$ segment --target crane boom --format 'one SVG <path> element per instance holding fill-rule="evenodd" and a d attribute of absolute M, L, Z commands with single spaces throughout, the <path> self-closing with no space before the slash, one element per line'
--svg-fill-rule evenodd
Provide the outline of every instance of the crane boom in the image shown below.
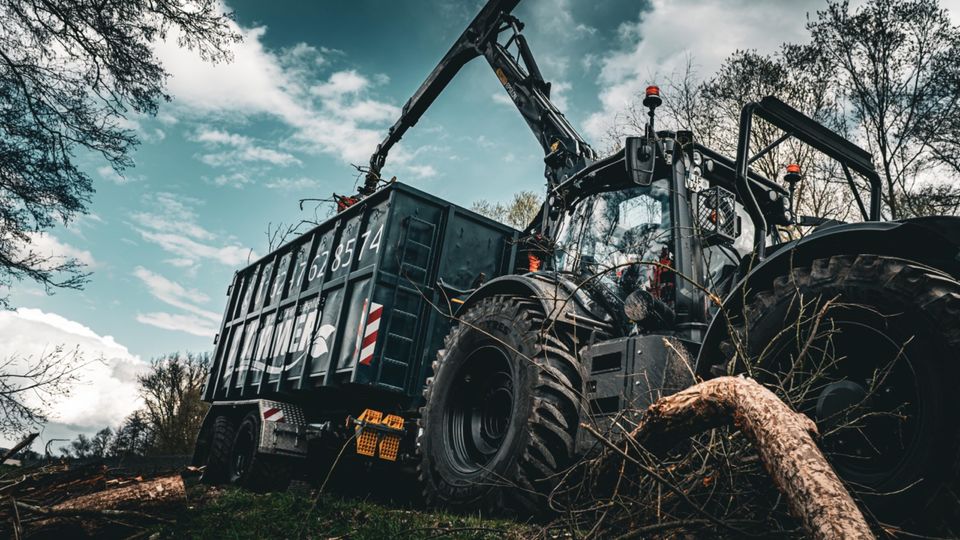
<path fill-rule="evenodd" d="M 521 0 L 490 0 L 482 9 L 404 106 L 400 116 L 371 157 L 365 183 L 360 190 L 360 195 L 368 195 L 376 190 L 383 165 L 390 150 L 421 117 L 465 64 L 479 56 L 484 56 L 495 72 L 501 83 L 544 149 L 548 189 L 552 188 L 588 165 L 597 156 L 550 99 L 550 84 L 544 80 L 522 33 L 523 24 L 510 14 Z M 504 44 L 499 43 L 499 35 L 508 30 L 512 33 Z M 519 56 L 514 56 L 509 50 L 515 44 Z"/>

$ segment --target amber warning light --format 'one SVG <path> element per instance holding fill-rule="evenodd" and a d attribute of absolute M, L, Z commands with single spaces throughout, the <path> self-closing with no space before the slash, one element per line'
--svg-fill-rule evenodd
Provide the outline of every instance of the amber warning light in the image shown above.
<path fill-rule="evenodd" d="M 789 164 L 786 168 L 786 174 L 784 178 L 787 182 L 792 184 L 799 181 L 801 178 L 801 167 L 797 164 Z"/>
<path fill-rule="evenodd" d="M 659 86 L 651 85 L 646 88 L 645 93 L 645 97 L 643 101 L 643 105 L 651 109 L 651 116 L 654 109 L 663 103 L 660 94 Z"/>

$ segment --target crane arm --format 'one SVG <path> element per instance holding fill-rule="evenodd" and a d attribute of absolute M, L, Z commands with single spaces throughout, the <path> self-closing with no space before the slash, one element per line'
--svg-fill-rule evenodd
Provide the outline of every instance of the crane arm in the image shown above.
<path fill-rule="evenodd" d="M 551 188 L 587 165 L 596 155 L 549 99 L 550 85 L 545 82 L 521 32 L 523 25 L 509 14 L 521 0 L 490 0 L 482 9 L 404 106 L 400 116 L 371 157 L 365 182 L 360 191 L 360 195 L 368 195 L 376 190 L 383 165 L 390 150 L 421 117 L 465 64 L 479 56 L 484 56 L 544 149 L 548 187 Z M 508 30 L 513 32 L 505 44 L 498 43 L 500 34 Z M 519 58 L 514 56 L 508 49 L 514 44 L 518 50 Z"/>

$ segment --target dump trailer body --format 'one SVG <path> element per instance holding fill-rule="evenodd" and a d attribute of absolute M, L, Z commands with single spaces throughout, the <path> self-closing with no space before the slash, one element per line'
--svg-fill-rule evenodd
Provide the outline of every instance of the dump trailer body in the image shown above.
<path fill-rule="evenodd" d="M 228 301 L 203 399 L 210 402 L 235 402 L 256 399 L 280 399 L 315 411 L 319 402 L 311 397 L 334 389 L 337 394 L 388 395 L 398 404 L 415 407 L 434 356 L 451 324 L 450 313 L 462 291 L 513 269 L 518 231 L 400 183 L 394 183 L 236 273 L 228 292 Z"/>

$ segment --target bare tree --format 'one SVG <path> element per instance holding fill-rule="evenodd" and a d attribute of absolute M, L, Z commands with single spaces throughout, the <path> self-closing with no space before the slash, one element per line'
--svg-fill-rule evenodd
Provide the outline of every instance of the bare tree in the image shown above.
<path fill-rule="evenodd" d="M 857 133 L 875 155 L 879 171 L 885 183 L 884 196 L 892 218 L 919 214 L 921 210 L 911 197 L 914 193 L 924 194 L 919 185 L 933 163 L 944 161 L 942 152 L 931 152 L 931 147 L 950 148 L 949 140 L 939 140 L 931 136 L 943 121 L 953 121 L 960 111 L 960 32 L 936 0 L 872 0 L 851 13 L 848 1 L 832 2 L 807 25 L 818 52 L 836 66 L 839 88 L 850 103 Z"/>
<path fill-rule="evenodd" d="M 770 95 L 774 95 L 828 126 L 842 133 L 846 131 L 845 118 L 840 104 L 830 89 L 834 79 L 831 66 L 809 46 L 784 45 L 776 54 L 761 54 L 754 51 L 737 51 L 725 60 L 717 72 L 705 81 L 701 79 L 693 58 L 688 58 L 681 71 L 664 77 L 661 86 L 662 106 L 656 113 L 659 128 L 692 130 L 699 142 L 724 154 L 735 156 L 740 115 L 743 105 Z M 800 184 L 795 195 L 796 210 L 800 213 L 845 220 L 851 217 L 851 194 L 837 188 L 843 177 L 835 164 L 810 148 L 794 141 L 787 141 L 751 165 L 758 171 L 773 180 L 781 178 L 788 163 L 798 163 L 805 172 L 805 181 Z M 643 134 L 648 121 L 647 109 L 642 105 L 642 96 L 638 96 L 617 116 L 608 136 L 619 141 L 625 136 Z M 752 133 L 751 147 L 755 149 L 763 148 L 777 140 L 783 134 L 780 130 L 762 120 L 757 122 Z"/>
<path fill-rule="evenodd" d="M 50 407 L 59 398 L 69 394 L 73 384 L 78 380 L 78 370 L 88 364 L 77 349 L 67 349 L 61 345 L 37 357 L 14 355 L 0 361 L 0 434 L 9 435 L 21 434 L 30 428 L 39 426 L 47 421 Z"/>
<path fill-rule="evenodd" d="M 170 37 L 211 61 L 228 60 L 228 45 L 241 37 L 230 29 L 229 20 L 216 0 L 8 0 L 0 3 L 0 199 L 0 285 L 26 279 L 38 282 L 50 291 L 55 287 L 81 288 L 87 278 L 77 260 L 54 260 L 30 247 L 35 234 L 83 214 L 93 191 L 91 178 L 74 162 L 77 151 L 97 153 L 119 173 L 134 164 L 129 154 L 139 140 L 124 118 L 131 114 L 156 114 L 159 102 L 170 98 L 163 90 L 167 74 L 151 49 L 157 41 Z"/>
<path fill-rule="evenodd" d="M 109 452 L 114 436 L 113 430 L 109 427 L 105 427 L 96 433 L 91 442 L 92 447 L 91 451 L 92 457 L 105 457 L 109 455 Z"/>
<path fill-rule="evenodd" d="M 88 458 L 93 456 L 94 448 L 94 443 L 92 439 L 81 432 L 68 446 L 61 447 L 61 453 L 65 456 L 80 459 Z"/>
<path fill-rule="evenodd" d="M 150 454 L 185 454 L 192 450 L 195 437 L 208 407 L 200 398 L 210 361 L 209 353 L 198 354 L 190 353 L 174 353 L 152 360 L 150 373 L 138 377 L 140 392 L 145 402 L 143 416 L 150 433 Z"/>
<path fill-rule="evenodd" d="M 143 412 L 136 411 L 128 417 L 118 429 L 111 442 L 110 447 L 108 452 L 110 456 L 146 455 L 151 445 L 150 430 Z"/>
<path fill-rule="evenodd" d="M 539 213 L 543 203 L 542 197 L 538 194 L 531 191 L 521 191 L 513 195 L 513 199 L 508 203 L 492 203 L 484 199 L 474 202 L 470 210 L 518 229 L 523 229 L 533 221 Z"/>

